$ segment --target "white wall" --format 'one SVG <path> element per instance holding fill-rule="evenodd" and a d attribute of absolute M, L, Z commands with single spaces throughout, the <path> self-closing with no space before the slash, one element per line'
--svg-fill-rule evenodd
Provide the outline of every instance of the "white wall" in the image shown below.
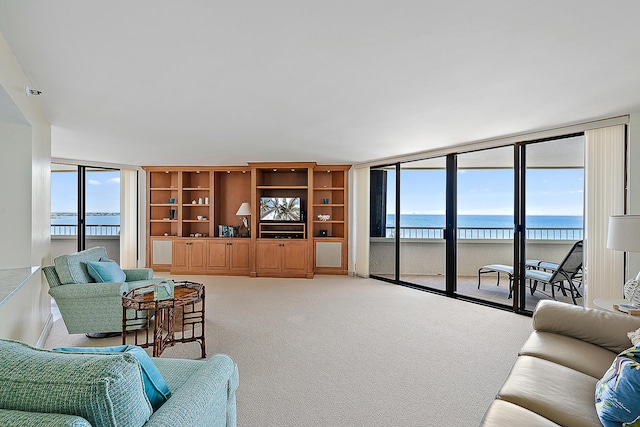
<path fill-rule="evenodd" d="M 34 267 L 8 270 L 3 270 L 3 281 L 8 277 L 13 277 L 15 280 L 23 283 L 21 287 L 12 295 L 7 303 L 0 306 L 0 318 L 3 320 L 0 323 L 0 337 L 19 340 L 35 345 L 41 344 L 41 340 L 44 340 L 43 329 L 33 326 L 41 324 L 43 314 L 40 305 L 41 298 L 43 293 L 46 295 L 42 286 L 40 269 Z"/>
<path fill-rule="evenodd" d="M 32 210 L 31 187 L 31 161 L 32 155 L 31 142 L 31 129 L 28 125 L 10 124 L 0 124 L 0 146 L 2 150 L 2 156 L 0 156 L 0 176 L 3 183 L 3 189 L 0 193 L 0 231 L 4 244 L 0 246 L 0 268 L 15 268 L 31 266 L 31 214 Z"/>
<path fill-rule="evenodd" d="M 0 207 L 0 234 L 2 241 L 0 248 L 0 268 L 10 268 L 40 266 L 48 263 L 50 258 L 50 178 L 51 126 L 40 106 L 37 97 L 26 97 L 25 87 L 30 85 L 3 36 L 0 34 L 0 120 L 0 180 L 3 184 Z M 27 328 L 21 331 L 19 336 L 11 336 L 36 345 L 33 338 L 39 336 L 50 318 L 50 299 L 47 293 L 48 285 L 40 273 L 34 283 L 22 290 L 20 298 L 3 305 L 0 318 L 12 318 L 27 317 L 31 320 Z M 22 293 L 26 290 L 28 295 Z"/>

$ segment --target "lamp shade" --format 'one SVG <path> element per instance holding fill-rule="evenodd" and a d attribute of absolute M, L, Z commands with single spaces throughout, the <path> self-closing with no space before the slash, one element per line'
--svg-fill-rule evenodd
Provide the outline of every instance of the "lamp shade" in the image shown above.
<path fill-rule="evenodd" d="M 248 202 L 243 202 L 239 208 L 236 214 L 238 216 L 250 216 L 251 214 L 251 208 Z"/>
<path fill-rule="evenodd" d="M 615 216 L 610 216 L 608 233 L 607 248 L 610 249 L 628 252 L 640 252 L 640 215 L 613 215 Z"/>

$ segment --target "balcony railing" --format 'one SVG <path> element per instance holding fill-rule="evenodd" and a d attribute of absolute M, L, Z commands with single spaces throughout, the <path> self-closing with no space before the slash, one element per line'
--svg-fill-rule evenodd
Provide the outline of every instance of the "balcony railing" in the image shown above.
<path fill-rule="evenodd" d="M 555 240 L 581 240 L 583 235 L 583 228 L 526 228 L 526 239 Z M 458 239 L 513 239 L 514 232 L 512 228 L 504 227 L 458 227 Z M 407 239 L 444 239 L 444 228 L 438 227 L 400 227 L 400 238 Z M 120 235 L 120 225 L 86 225 L 86 234 L 94 236 L 115 236 Z M 77 225 L 51 225 L 51 235 L 56 236 L 73 235 L 77 235 Z M 387 228 L 386 233 L 386 238 L 395 238 L 395 228 Z"/>
<path fill-rule="evenodd" d="M 120 225 L 114 225 L 86 225 L 86 235 L 93 236 L 116 236 L 120 235 Z M 54 236 L 77 235 L 78 227 L 77 225 L 55 225 L 51 224 L 51 235 Z"/>
<path fill-rule="evenodd" d="M 504 227 L 458 227 L 458 239 L 513 239 L 514 235 L 514 228 Z M 583 228 L 526 228 L 526 239 L 555 240 L 581 240 L 583 235 Z M 444 228 L 438 227 L 400 227 L 400 238 L 407 239 L 444 239 Z M 387 228 L 386 233 L 387 238 L 395 238 L 395 228 Z"/>

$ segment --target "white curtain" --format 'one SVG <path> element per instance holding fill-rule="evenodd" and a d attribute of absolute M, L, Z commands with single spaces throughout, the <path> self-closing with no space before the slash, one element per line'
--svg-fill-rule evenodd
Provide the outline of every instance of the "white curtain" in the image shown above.
<path fill-rule="evenodd" d="M 624 256 L 622 252 L 606 249 L 609 215 L 624 214 L 625 152 L 625 124 L 585 131 L 585 259 L 584 302 L 586 307 L 592 307 L 594 298 L 621 298 L 623 294 L 624 274 Z"/>
<path fill-rule="evenodd" d="M 350 244 L 348 252 L 350 259 L 349 264 L 349 271 L 355 271 L 356 276 L 365 277 L 369 277 L 369 254 L 370 218 L 369 214 L 370 210 L 370 167 L 364 167 L 357 169 L 351 169 L 350 174 L 350 187 L 349 196 L 351 200 L 349 232 L 349 240 Z"/>
<path fill-rule="evenodd" d="M 137 192 L 137 170 L 123 168 L 121 171 L 121 206 L 120 215 L 121 223 L 120 246 L 120 264 L 122 268 L 133 268 L 137 267 L 137 205 L 138 201 Z"/>

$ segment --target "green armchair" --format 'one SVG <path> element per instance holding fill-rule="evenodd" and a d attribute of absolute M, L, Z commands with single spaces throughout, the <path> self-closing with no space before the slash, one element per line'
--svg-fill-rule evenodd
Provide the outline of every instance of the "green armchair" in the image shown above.
<path fill-rule="evenodd" d="M 59 256 L 54 259 L 54 265 L 42 267 L 49 286 L 49 293 L 56 302 L 69 334 L 83 333 L 88 334 L 113 333 L 122 332 L 122 295 L 132 289 L 161 281 L 161 278 L 153 278 L 153 270 L 148 268 L 124 269 L 125 280 L 102 283 L 97 283 L 88 271 L 87 261 L 103 261 L 108 260 L 106 249 L 102 247 L 95 247 L 76 253 Z"/>
<path fill-rule="evenodd" d="M 229 356 L 218 354 L 207 360 L 190 360 L 166 358 L 150 358 L 171 392 L 171 396 L 155 411 L 145 393 L 141 363 L 131 353 L 71 353 L 39 349 L 17 341 L 0 339 L 0 426 L 11 427 L 73 426 L 78 427 L 122 426 L 137 427 L 236 427 L 236 390 L 239 384 L 238 369 L 235 363 Z"/>

